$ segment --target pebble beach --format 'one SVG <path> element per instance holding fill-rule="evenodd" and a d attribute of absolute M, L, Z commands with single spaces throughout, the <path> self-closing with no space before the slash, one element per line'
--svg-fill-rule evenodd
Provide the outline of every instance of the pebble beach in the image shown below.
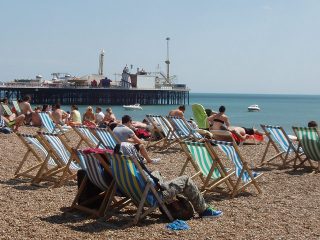
<path fill-rule="evenodd" d="M 72 181 L 59 188 L 52 188 L 50 183 L 44 183 L 40 186 L 32 186 L 29 179 L 14 179 L 14 173 L 27 149 L 15 134 L 0 134 L 1 145 L 0 154 L 0 215 L 0 239 L 158 239 L 320 239 L 320 181 L 319 174 L 312 174 L 309 168 L 294 170 L 291 167 L 280 169 L 276 166 L 265 166 L 261 168 L 257 168 L 267 144 L 255 145 L 244 145 L 240 147 L 241 154 L 256 171 L 264 173 L 258 181 L 263 193 L 258 195 L 251 186 L 244 192 L 232 199 L 226 197 L 218 193 L 209 193 L 205 195 L 206 202 L 225 213 L 222 217 L 215 219 L 202 219 L 196 216 L 187 222 L 191 230 L 181 231 L 172 231 L 166 229 L 167 220 L 157 212 L 135 226 L 128 228 L 123 228 L 126 221 L 113 217 L 107 221 L 103 218 L 97 219 L 91 219 L 79 212 L 65 213 L 60 209 L 70 207 L 77 190 L 77 183 Z M 161 158 L 161 162 L 156 165 L 149 165 L 150 170 L 159 170 L 166 179 L 171 179 L 178 176 L 186 157 L 179 147 L 161 153 L 150 150 L 151 157 Z M 71 140 L 70 147 L 76 146 L 80 139 L 73 131 L 67 133 Z M 20 127 L 20 132 L 24 133 L 35 134 L 38 129 L 33 127 Z M 186 173 L 191 176 L 193 170 L 188 166 Z M 273 155 L 275 153 L 272 149 L 267 156 Z"/>

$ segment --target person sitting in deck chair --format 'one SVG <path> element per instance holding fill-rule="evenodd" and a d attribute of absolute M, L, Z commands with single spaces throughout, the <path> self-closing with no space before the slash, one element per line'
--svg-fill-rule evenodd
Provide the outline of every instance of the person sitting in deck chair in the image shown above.
<path fill-rule="evenodd" d="M 150 172 L 144 164 L 143 159 L 133 145 L 127 142 L 123 142 L 117 145 L 114 150 L 114 153 L 120 153 L 131 157 L 136 159 L 139 163 L 144 171 L 147 177 L 158 186 L 162 193 L 163 199 L 165 202 L 169 202 L 173 200 L 178 194 L 183 195 L 193 206 L 194 210 L 198 213 L 200 217 L 205 218 L 213 218 L 222 216 L 224 212 L 215 209 L 207 205 L 203 196 L 196 185 L 191 178 L 185 175 L 176 178 L 168 181 L 164 181 L 164 179 L 161 175 L 159 171 Z"/>
<path fill-rule="evenodd" d="M 146 160 L 149 163 L 156 163 L 160 161 L 160 159 L 152 159 L 150 158 L 144 145 L 142 140 L 138 138 L 132 129 L 132 118 L 128 115 L 124 115 L 122 118 L 122 124 L 117 125 L 113 130 L 113 131 L 115 135 L 120 141 L 121 142 L 131 142 Z"/>
<path fill-rule="evenodd" d="M 178 107 L 178 109 L 171 110 L 169 113 L 169 116 L 176 117 L 184 118 L 185 107 L 186 106 L 182 105 Z"/>

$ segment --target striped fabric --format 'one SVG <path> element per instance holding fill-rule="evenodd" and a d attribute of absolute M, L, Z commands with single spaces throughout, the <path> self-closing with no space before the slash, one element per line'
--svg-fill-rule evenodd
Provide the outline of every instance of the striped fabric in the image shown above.
<path fill-rule="evenodd" d="M 161 129 L 166 137 L 171 140 L 176 138 L 174 134 L 172 133 L 173 129 L 169 121 L 161 116 L 159 115 L 147 115 L 147 116 L 150 120 L 151 121 L 156 122 L 161 128 Z M 168 136 L 169 134 L 170 132 L 170 136 Z"/>
<path fill-rule="evenodd" d="M 3 118 L 2 117 L 1 115 L 0 118 L 0 128 L 6 127 L 6 124 Z"/>
<path fill-rule="evenodd" d="M 46 155 L 47 157 L 48 153 L 47 151 L 35 136 L 26 134 L 19 134 L 26 142 L 34 146 L 44 154 L 45 157 Z M 48 164 L 54 166 L 56 166 L 56 164 L 54 160 L 50 157 L 48 161 Z"/>
<path fill-rule="evenodd" d="M 14 100 L 12 102 L 14 107 L 16 111 L 16 112 L 21 113 L 21 111 L 20 107 L 18 103 L 18 101 Z"/>
<path fill-rule="evenodd" d="M 295 149 L 292 149 L 293 144 L 289 142 L 287 137 L 286 137 L 284 132 L 281 129 L 281 127 L 277 126 L 266 125 L 265 128 L 270 134 L 275 142 L 281 147 L 284 152 L 291 152 Z"/>
<path fill-rule="evenodd" d="M 93 154 L 84 154 L 82 151 L 76 150 L 76 152 L 82 166 L 83 165 L 84 166 L 88 177 L 91 182 L 98 187 L 103 191 L 107 190 L 108 189 L 108 185 L 104 178 L 103 173 L 104 175 L 104 170 L 100 163 L 98 159 L 95 158 Z"/>
<path fill-rule="evenodd" d="M 203 175 L 208 176 L 209 173 L 212 166 L 214 162 L 206 147 L 204 143 L 195 142 L 185 141 L 185 143 L 194 160 L 195 160 L 200 169 L 203 174 Z M 221 176 L 219 171 L 216 167 L 214 171 L 213 170 L 212 178 L 215 179 L 219 178 Z"/>
<path fill-rule="evenodd" d="M 117 141 L 109 130 L 101 128 L 92 128 L 92 131 L 95 132 L 101 142 L 104 146 L 105 147 L 113 150 L 117 143 Z"/>
<path fill-rule="evenodd" d="M 55 124 L 54 123 L 48 114 L 44 112 L 40 112 L 38 113 L 39 115 L 43 126 L 47 131 L 47 132 L 51 133 L 55 133 L 56 129 L 57 131 Z"/>
<path fill-rule="evenodd" d="M 94 136 L 88 127 L 84 126 L 74 126 L 78 131 L 80 133 L 87 138 L 93 143 L 94 143 L 94 146 L 98 146 L 99 149 L 100 148 L 103 148 L 103 146 L 99 146 L 97 145 L 99 144 L 99 140 Z"/>
<path fill-rule="evenodd" d="M 3 103 L 1 103 L 1 105 L 4 111 L 5 115 L 10 116 L 13 114 L 9 106 Z"/>
<path fill-rule="evenodd" d="M 136 204 L 139 204 L 142 198 L 143 192 L 146 186 L 146 182 L 141 174 L 138 170 L 133 161 L 127 156 L 123 156 L 106 153 L 108 157 L 111 161 L 112 174 L 117 184 L 121 191 L 131 198 Z M 147 197 L 146 204 L 150 206 L 157 206 L 157 201 L 151 191 L 149 191 Z"/>
<path fill-rule="evenodd" d="M 171 120 L 175 127 L 175 129 L 180 138 L 184 138 L 193 136 L 198 139 L 202 139 L 203 138 L 201 134 L 198 133 L 195 129 L 191 128 L 191 127 L 185 120 L 181 118 L 168 116 L 167 118 Z"/>
<path fill-rule="evenodd" d="M 310 160 L 320 161 L 320 143 L 319 134 L 317 128 L 299 127 L 293 127 L 294 132 L 295 132 L 298 139 L 307 158 L 312 159 Z"/>
<path fill-rule="evenodd" d="M 40 133 L 43 135 L 53 148 L 65 165 L 68 164 L 69 161 L 71 156 L 70 152 L 66 149 L 64 145 L 57 135 L 45 133 Z M 81 169 L 79 165 L 72 161 L 71 161 L 70 165 L 70 169 L 75 170 L 79 170 Z"/>
<path fill-rule="evenodd" d="M 242 162 L 239 155 L 238 154 L 235 149 L 232 142 L 229 142 L 212 140 L 211 142 L 215 145 L 219 147 L 233 163 L 235 167 L 236 176 L 238 177 L 242 174 L 241 173 L 243 166 Z M 241 178 L 244 183 L 251 181 L 251 179 L 247 171 L 245 171 L 242 176 Z"/>

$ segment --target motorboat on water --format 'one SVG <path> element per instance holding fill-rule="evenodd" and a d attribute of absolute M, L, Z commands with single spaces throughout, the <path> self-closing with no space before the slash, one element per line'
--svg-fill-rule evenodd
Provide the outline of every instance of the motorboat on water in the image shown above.
<path fill-rule="evenodd" d="M 143 110 L 141 106 L 139 106 L 141 105 L 137 103 L 133 105 L 123 105 L 123 108 L 126 110 Z"/>
<path fill-rule="evenodd" d="M 251 112 L 255 112 L 260 111 L 260 110 L 259 106 L 255 104 L 256 105 L 251 105 L 248 107 L 248 111 Z"/>

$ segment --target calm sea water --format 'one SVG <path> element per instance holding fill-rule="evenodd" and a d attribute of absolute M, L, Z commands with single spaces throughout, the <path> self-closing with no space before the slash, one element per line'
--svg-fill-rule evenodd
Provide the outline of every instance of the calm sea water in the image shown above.
<path fill-rule="evenodd" d="M 210 94 L 190 93 L 190 105 L 186 105 L 186 110 L 185 114 L 188 119 L 192 116 L 191 104 L 196 103 L 200 103 L 206 108 L 217 110 L 221 104 L 226 107 L 226 113 L 229 117 L 232 125 L 240 126 L 253 127 L 251 126 L 259 127 L 260 124 L 270 124 L 283 126 L 288 132 L 292 133 L 291 126 L 305 126 L 309 120 L 315 120 L 320 123 L 320 95 L 278 95 L 244 94 Z M 140 121 L 148 114 L 167 115 L 170 110 L 175 108 L 178 106 L 166 105 L 157 105 L 159 106 L 144 105 L 142 110 L 130 111 L 124 110 L 122 106 L 111 106 L 117 118 L 121 118 L 125 114 L 131 115 L 134 120 Z M 258 104 L 261 109 L 261 112 L 248 112 L 247 107 L 253 104 Z M 79 106 L 81 114 L 85 111 L 86 106 Z M 70 110 L 70 106 L 63 106 L 63 110 Z M 108 106 L 100 106 L 105 110 Z"/>

